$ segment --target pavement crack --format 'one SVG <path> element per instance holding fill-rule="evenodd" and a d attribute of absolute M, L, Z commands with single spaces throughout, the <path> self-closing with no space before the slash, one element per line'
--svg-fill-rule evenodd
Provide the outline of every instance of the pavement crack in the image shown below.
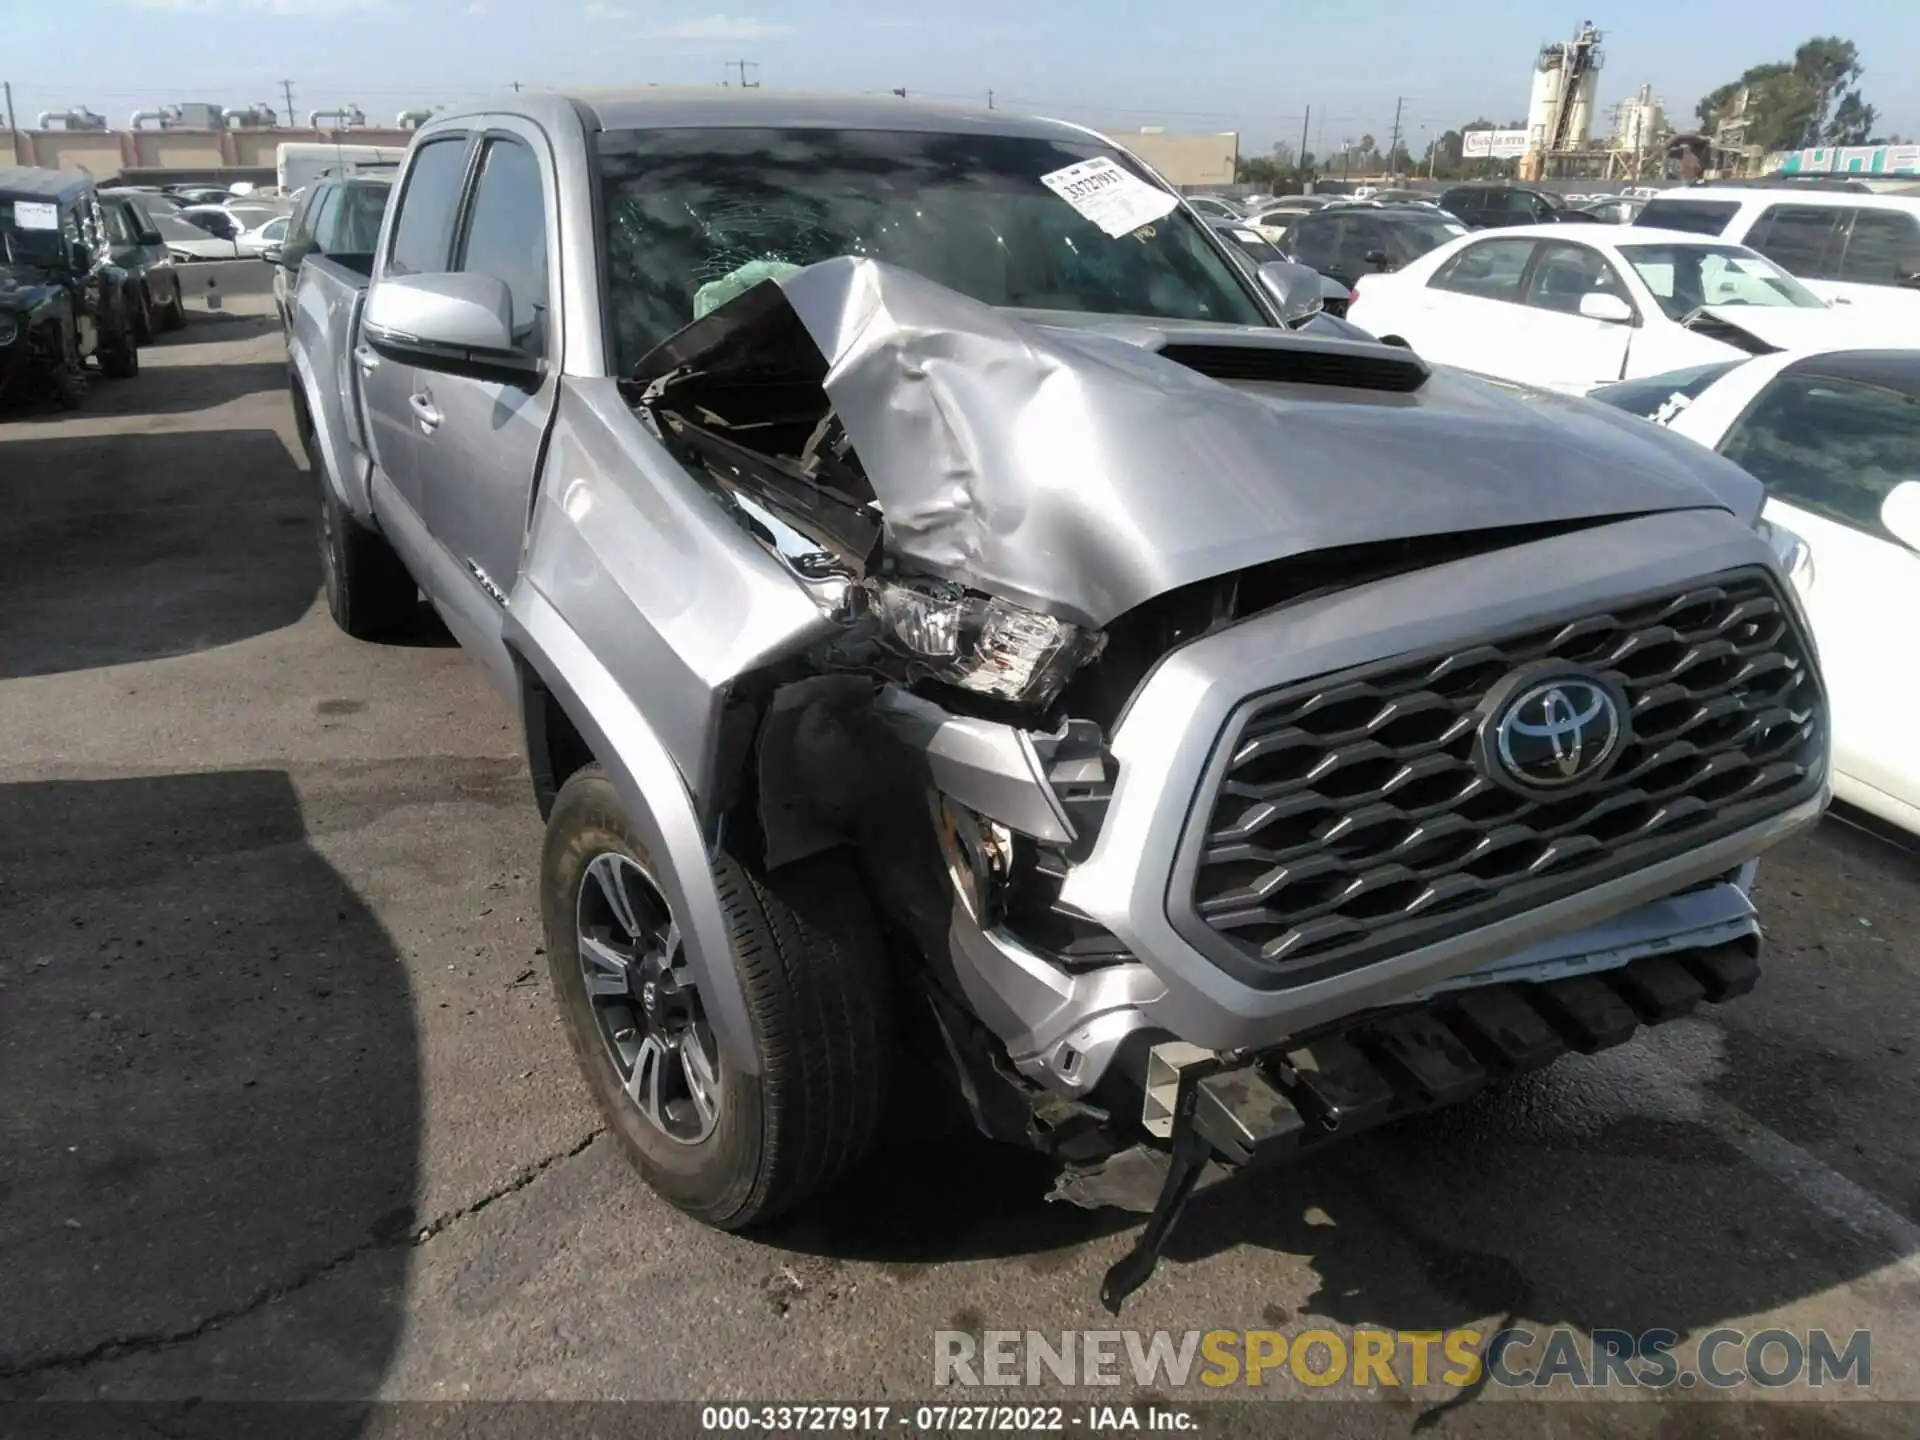
<path fill-rule="evenodd" d="M 468 1205 L 442 1214 L 414 1233 L 406 1243 L 416 1246 L 423 1244 L 459 1222 L 476 1214 L 503 1198 L 526 1188 L 553 1166 L 581 1154 L 604 1133 L 604 1127 L 595 1127 L 573 1146 L 522 1167 L 501 1185 L 479 1197 Z"/>
<path fill-rule="evenodd" d="M 373 1252 L 417 1247 L 501 1199 L 527 1188 L 551 1168 L 586 1151 L 605 1131 L 598 1126 L 568 1148 L 522 1166 L 500 1184 L 464 1206 L 443 1213 L 417 1229 L 411 1228 L 396 1238 L 371 1236 L 335 1255 L 305 1265 L 285 1279 L 263 1286 L 248 1298 L 177 1329 L 108 1338 L 82 1350 L 60 1352 L 24 1360 L 0 1359 L 0 1381 L 19 1380 L 46 1373 L 73 1371 L 131 1355 L 154 1353 L 188 1344 L 298 1292 Z"/>

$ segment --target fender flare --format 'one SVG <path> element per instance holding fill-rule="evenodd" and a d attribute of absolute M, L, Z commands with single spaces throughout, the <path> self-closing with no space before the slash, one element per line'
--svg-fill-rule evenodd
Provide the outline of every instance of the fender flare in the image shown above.
<path fill-rule="evenodd" d="M 503 639 L 520 663 L 528 667 L 566 713 L 616 787 L 676 918 L 722 1053 L 737 1072 L 757 1076 L 759 1069 L 745 996 L 732 961 L 730 937 L 697 807 L 671 754 L 625 690 L 545 597 L 523 580 L 514 589 L 503 624 Z"/>
<path fill-rule="evenodd" d="M 356 506 L 340 476 L 340 469 L 331 439 L 319 422 L 315 399 L 319 387 L 313 375 L 311 363 L 305 351 L 289 349 L 290 384 L 293 389 L 298 417 L 303 415 L 313 440 L 308 460 L 321 472 L 321 482 L 328 487 L 339 504 L 351 514 L 363 518 L 370 514 L 370 507 L 364 503 Z"/>

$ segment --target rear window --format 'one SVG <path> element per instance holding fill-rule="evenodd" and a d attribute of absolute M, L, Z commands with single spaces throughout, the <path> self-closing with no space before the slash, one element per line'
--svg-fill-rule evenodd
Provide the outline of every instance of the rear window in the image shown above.
<path fill-rule="evenodd" d="M 1719 236 L 1738 212 L 1739 202 L 1654 199 L 1631 223 L 1648 228 L 1660 228 L 1696 234 Z"/>
<path fill-rule="evenodd" d="M 1748 361 L 1744 358 L 1692 367 L 1602 387 L 1589 392 L 1589 397 L 1662 425 L 1667 424 L 1723 377 Z"/>

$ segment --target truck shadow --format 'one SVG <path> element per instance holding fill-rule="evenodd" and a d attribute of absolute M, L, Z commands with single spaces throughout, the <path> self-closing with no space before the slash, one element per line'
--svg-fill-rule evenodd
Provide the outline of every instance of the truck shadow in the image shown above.
<path fill-rule="evenodd" d="M 9 1303 L 0 1309 L 0 1399 L 95 1395 L 104 1375 L 120 1398 L 285 1398 L 290 1392 L 366 1396 L 378 1387 L 400 1330 L 421 1121 L 418 1051 L 406 968 L 379 923 L 305 837 L 298 792 L 283 772 L 235 771 L 120 780 L 29 783 L 0 787 L 0 1007 L 7 1019 L 0 1051 L 1 1259 Z M 184 1342 L 249 1319 L 243 1342 L 187 1347 Z M 112 1371 L 80 1367 L 112 1359 Z"/>
<path fill-rule="evenodd" d="M 24 438 L 0 435 L 0 602 L 8 618 L 0 630 L 0 678 L 53 673 L 187 653 L 230 643 L 286 626 L 306 612 L 320 583 L 308 474 L 298 467 L 279 434 L 267 429 Z"/>
<path fill-rule="evenodd" d="M 1920 1101 L 1905 1053 L 1904 1010 L 1889 1008 L 1884 1031 L 1861 1021 L 1874 1003 L 1825 978 L 1894 966 L 1920 903 L 1920 882 L 1907 855 L 1832 823 L 1775 853 L 1763 868 L 1761 903 L 1770 917 L 1771 949 L 1759 990 L 1742 1000 L 1642 1034 L 1615 1052 L 1569 1059 L 1452 1108 L 1332 1145 L 1294 1166 L 1202 1194 L 1174 1234 L 1160 1283 L 1177 1283 L 1179 1268 L 1249 1246 L 1299 1257 L 1317 1277 L 1311 1294 L 1275 1294 L 1262 1314 L 1216 1316 L 1220 1325 L 1303 1324 L 1310 1318 L 1404 1330 L 1439 1330 L 1517 1315 L 1539 1323 L 1687 1333 L 1821 1294 L 1904 1258 L 1920 1176 L 1910 1137 L 1920 1125 Z M 1113 1246 L 1078 1247 L 1137 1225 L 1141 1218 L 1044 1202 L 1050 1170 L 1036 1158 L 970 1141 L 959 1146 L 888 1149 L 826 1205 L 768 1237 L 774 1244 L 910 1270 L 982 1258 L 1020 1259 L 1034 1273 L 1086 1269 L 1089 1323 L 1105 1323 L 1094 1292 Z M 1152 1284 L 1129 1302 L 1123 1326 L 1186 1325 L 1158 1304 Z M 1837 912 L 1849 933 L 1828 933 Z"/>

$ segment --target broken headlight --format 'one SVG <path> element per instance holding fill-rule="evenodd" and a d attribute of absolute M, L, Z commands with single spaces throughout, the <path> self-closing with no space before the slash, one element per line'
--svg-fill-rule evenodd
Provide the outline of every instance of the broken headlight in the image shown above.
<path fill-rule="evenodd" d="M 916 674 L 1005 701 L 1044 708 L 1056 697 L 1074 670 L 1098 654 L 1105 636 L 948 582 L 874 579 L 867 584 L 873 611 L 894 650 L 905 655 Z"/>

